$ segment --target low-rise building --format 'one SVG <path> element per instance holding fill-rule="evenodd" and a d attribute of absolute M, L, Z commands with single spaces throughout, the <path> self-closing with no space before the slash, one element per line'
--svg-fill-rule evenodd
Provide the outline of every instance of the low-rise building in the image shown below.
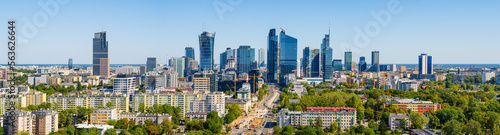
<path fill-rule="evenodd" d="M 172 116 L 168 114 L 151 114 L 133 113 L 119 113 L 118 115 L 118 119 L 127 119 L 130 121 L 134 121 L 136 125 L 137 124 L 144 124 L 146 120 L 148 120 L 153 123 L 160 124 L 164 121 L 167 120 L 171 121 L 172 120 Z"/>
<path fill-rule="evenodd" d="M 87 92 L 85 93 L 68 93 L 67 95 L 57 94 L 52 94 L 54 95 L 48 97 L 48 102 L 50 103 L 54 103 L 54 102 L 58 104 L 58 111 L 61 111 L 67 109 L 75 109 L 79 106 L 89 108 L 96 108 L 105 107 L 108 102 L 111 102 L 116 109 L 123 111 L 128 112 L 129 108 L 129 99 L 127 95 L 125 94 L 118 93 L 98 92 Z"/>
<path fill-rule="evenodd" d="M 65 83 L 82 82 L 80 81 L 82 81 L 82 77 L 80 76 L 65 76 L 67 77 L 63 77 L 65 78 L 63 79 Z"/>
<path fill-rule="evenodd" d="M 59 85 L 61 82 L 61 78 L 57 77 L 49 77 L 51 78 L 47 78 L 47 85 Z"/>
<path fill-rule="evenodd" d="M 427 111 L 432 110 L 432 111 L 436 111 L 441 109 L 441 105 L 438 103 L 434 103 L 430 101 L 422 101 L 417 98 L 418 99 L 397 99 L 394 101 L 389 101 L 383 104 L 386 107 L 390 104 L 397 107 L 398 108 L 406 110 L 410 109 L 414 112 L 418 112 L 422 114 Z"/>
<path fill-rule="evenodd" d="M 227 99 L 226 102 L 226 104 L 230 105 L 234 103 L 234 104 L 238 104 L 240 108 L 243 112 L 247 112 L 248 113 L 252 106 L 251 105 L 251 100 L 249 99 Z"/>
<path fill-rule="evenodd" d="M 355 126 L 356 122 L 357 111 L 355 108 L 345 107 L 307 107 L 306 112 L 298 111 L 291 111 L 287 109 L 282 109 L 278 114 L 277 122 L 278 126 L 283 126 L 288 125 L 295 126 L 295 127 L 300 125 L 305 126 L 310 124 L 310 122 L 315 123 L 315 118 L 320 117 L 322 121 L 323 129 L 329 127 L 332 122 L 336 122 L 341 129 L 348 129 L 352 126 Z"/>
<path fill-rule="evenodd" d="M 108 120 L 114 120 L 118 119 L 117 113 L 118 115 L 118 110 L 115 108 L 100 108 L 98 109 L 94 109 L 92 113 L 90 115 L 90 124 L 106 124 Z"/>
<path fill-rule="evenodd" d="M 402 120 L 405 119 L 407 124 L 405 125 L 409 128 L 411 124 L 410 118 L 409 114 L 397 113 L 390 113 L 388 122 L 390 129 L 390 130 L 394 130 L 398 129 L 399 125 L 400 125 Z"/>

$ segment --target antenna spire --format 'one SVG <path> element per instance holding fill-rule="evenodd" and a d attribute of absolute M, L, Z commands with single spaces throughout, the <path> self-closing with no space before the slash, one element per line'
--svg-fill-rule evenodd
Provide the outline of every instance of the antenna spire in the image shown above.
<path fill-rule="evenodd" d="M 203 32 L 205 32 L 205 23 L 203 23 Z"/>
<path fill-rule="evenodd" d="M 329 21 L 328 34 L 329 36 L 330 34 L 330 21 Z"/>

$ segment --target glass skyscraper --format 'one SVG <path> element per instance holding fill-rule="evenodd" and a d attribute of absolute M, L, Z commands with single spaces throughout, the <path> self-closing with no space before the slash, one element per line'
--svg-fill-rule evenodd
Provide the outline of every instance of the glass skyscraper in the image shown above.
<path fill-rule="evenodd" d="M 303 49 L 302 67 L 302 71 L 305 77 L 319 77 L 320 63 L 320 49 L 313 47 L 307 47 Z"/>
<path fill-rule="evenodd" d="M 294 73 L 293 71 L 297 69 L 297 39 L 288 35 L 287 36 L 285 32 L 282 28 L 280 31 L 279 42 L 279 63 L 280 71 L 279 69 L 280 83 L 281 85 L 285 85 L 285 81 L 286 81 L 283 77 L 286 75 Z"/>
<path fill-rule="evenodd" d="M 227 61 L 227 51 L 231 49 L 232 48 L 226 48 L 226 51 L 222 52 L 220 55 L 220 69 L 222 70 L 226 68 L 225 65 L 226 67 Z"/>
<path fill-rule="evenodd" d="M 215 33 L 212 33 L 204 31 L 201 35 L 199 35 L 200 54 L 200 70 L 202 71 L 213 70 L 214 62 L 214 47 Z"/>
<path fill-rule="evenodd" d="M 178 77 L 181 78 L 185 77 L 184 76 L 185 63 L 185 59 L 181 57 L 174 57 L 172 58 L 173 64 L 173 68 L 175 69 L 172 69 L 178 73 Z"/>
<path fill-rule="evenodd" d="M 425 53 L 422 53 L 419 57 L 419 74 L 433 74 L 433 73 L 432 56 L 429 55 Z"/>
<path fill-rule="evenodd" d="M 275 29 L 270 29 L 268 36 L 268 40 L 267 59 L 267 67 L 268 73 L 267 78 L 267 82 L 274 83 L 276 83 L 278 79 L 278 75 L 279 59 L 279 50 L 280 52 L 278 41 L 278 36 Z"/>
<path fill-rule="evenodd" d="M 110 77 L 109 73 L 110 61 L 108 55 L 108 42 L 106 39 L 106 31 L 102 31 L 104 32 L 99 32 L 94 34 L 93 43 L 93 75 L 100 76 L 106 78 Z"/>
<path fill-rule="evenodd" d="M 323 67 L 324 71 L 323 77 L 323 81 L 331 80 L 333 75 L 333 65 L 332 65 L 333 63 L 329 61 L 332 61 L 333 55 L 332 57 L 333 53 L 333 49 L 330 47 L 326 47 L 324 50 L 324 58 L 325 62 Z"/>
<path fill-rule="evenodd" d="M 358 68 L 359 72 L 362 72 L 366 70 L 367 68 L 367 64 L 365 60 L 365 57 L 363 56 L 361 56 L 359 61 Z"/>
<path fill-rule="evenodd" d="M 334 71 L 342 71 L 342 60 L 340 59 L 334 59 L 332 63 L 333 63 Z"/>
<path fill-rule="evenodd" d="M 252 58 L 251 57 L 254 49 L 247 45 L 241 45 L 237 50 L 237 61 L 236 59 L 237 67 L 237 73 L 247 73 L 249 72 L 251 68 L 250 68 L 252 61 L 251 62 Z"/>
<path fill-rule="evenodd" d="M 345 70 L 348 71 L 352 71 L 352 53 L 351 51 L 347 51 L 346 53 L 345 51 L 344 64 L 346 68 Z"/>
<path fill-rule="evenodd" d="M 379 55 L 379 51 L 372 51 L 372 61 L 371 59 L 372 64 L 371 62 L 372 65 L 370 69 L 371 71 L 375 72 L 379 72 L 380 70 Z"/>
<path fill-rule="evenodd" d="M 146 67 L 146 72 L 151 71 L 153 71 L 154 67 L 155 69 L 157 65 L 156 61 L 156 57 L 149 57 L 147 58 Z"/>
<path fill-rule="evenodd" d="M 195 60 L 195 52 L 194 48 L 190 47 L 186 47 L 185 50 L 185 56 L 192 59 L 193 60 Z"/>
<path fill-rule="evenodd" d="M 68 69 L 72 69 L 73 67 L 73 60 L 70 58 L 68 61 Z"/>
<path fill-rule="evenodd" d="M 258 66 L 260 67 L 264 67 L 265 65 L 264 60 L 265 62 L 265 52 L 264 48 L 260 48 L 258 52 L 259 57 L 258 60 Z"/>
<path fill-rule="evenodd" d="M 320 56 L 321 62 L 318 66 L 322 69 L 320 69 L 321 71 L 320 75 L 325 73 L 325 69 L 324 71 L 325 66 L 323 66 L 327 63 L 330 63 L 331 59 L 329 60 L 324 60 L 327 58 L 325 58 L 327 54 L 325 54 L 325 49 L 329 47 L 330 47 L 330 34 L 325 34 L 325 36 L 322 41 L 321 48 L 320 47 L 321 51 L 321 55 Z M 327 64 L 329 65 L 331 64 Z"/>

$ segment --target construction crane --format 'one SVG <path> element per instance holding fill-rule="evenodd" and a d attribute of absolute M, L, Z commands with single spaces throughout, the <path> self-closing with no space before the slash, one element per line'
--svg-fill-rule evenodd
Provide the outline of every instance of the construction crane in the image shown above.
<path fill-rule="evenodd" d="M 236 83 L 239 82 L 243 82 L 238 80 L 239 79 L 235 79 L 233 80 L 234 84 L 233 86 L 234 90 L 234 94 L 236 94 L 237 89 L 236 88 Z M 231 87 L 227 84 L 226 84 L 230 91 L 232 91 Z"/>
<path fill-rule="evenodd" d="M 253 75 L 254 76 L 247 76 L 249 77 L 253 77 L 254 78 L 253 81 L 253 85 L 254 85 L 253 89 L 254 87 L 253 91 L 256 92 L 255 87 L 256 89 L 256 82 L 255 84 L 256 78 L 259 78 L 261 76 L 257 76 Z"/>

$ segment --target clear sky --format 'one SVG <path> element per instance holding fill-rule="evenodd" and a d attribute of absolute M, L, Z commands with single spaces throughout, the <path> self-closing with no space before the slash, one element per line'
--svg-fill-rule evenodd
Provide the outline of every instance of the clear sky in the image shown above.
<path fill-rule="evenodd" d="M 302 49 L 307 46 L 319 48 L 323 37 L 331 26 L 331 45 L 334 50 L 334 59 L 343 59 L 343 53 L 350 48 L 353 52 L 353 61 L 358 62 L 360 56 L 366 56 L 368 64 L 371 58 L 370 53 L 373 49 L 380 51 L 380 63 L 418 64 L 418 55 L 423 52 L 431 54 L 436 64 L 500 64 L 500 1 L 494 0 L 471 1 L 467 0 L 403 0 L 399 1 L 379 0 L 354 1 L 334 0 L 305 1 L 299 0 L 209 0 L 175 1 L 140 1 L 62 0 L 62 4 L 54 0 L 41 0 L 39 1 L 1 1 L 0 18 L 6 23 L 0 26 L 8 27 L 6 21 L 13 18 L 17 21 L 18 39 L 23 40 L 16 48 L 18 53 L 17 62 L 21 64 L 64 64 L 72 57 L 75 64 L 90 64 L 92 59 L 92 43 L 93 33 L 103 30 L 108 31 L 109 55 L 112 64 L 145 64 L 147 57 L 157 57 L 158 64 L 166 64 L 167 57 L 179 57 L 184 55 L 184 48 L 190 46 L 195 48 L 197 61 L 199 58 L 198 35 L 202 32 L 204 23 L 206 31 L 216 32 L 215 47 L 215 63 L 219 63 L 219 54 L 227 47 L 236 48 L 240 45 L 249 45 L 256 49 L 267 48 L 267 35 L 270 28 L 284 28 L 287 34 L 298 39 L 298 57 L 302 58 Z M 372 13 L 390 13 L 390 20 L 385 16 L 380 18 L 390 21 L 379 21 Z M 3 28 L 4 32 L 0 32 L 3 43 L 7 43 L 7 28 Z M 57 2 L 57 6 L 49 6 L 49 10 L 40 2 Z M 360 35 L 357 29 L 366 34 L 367 40 L 359 40 Z M 7 48 L 2 46 L 1 56 L 6 56 Z M 364 26 L 374 26 L 367 31 Z M 399 2 L 395 9 L 390 7 Z"/>

